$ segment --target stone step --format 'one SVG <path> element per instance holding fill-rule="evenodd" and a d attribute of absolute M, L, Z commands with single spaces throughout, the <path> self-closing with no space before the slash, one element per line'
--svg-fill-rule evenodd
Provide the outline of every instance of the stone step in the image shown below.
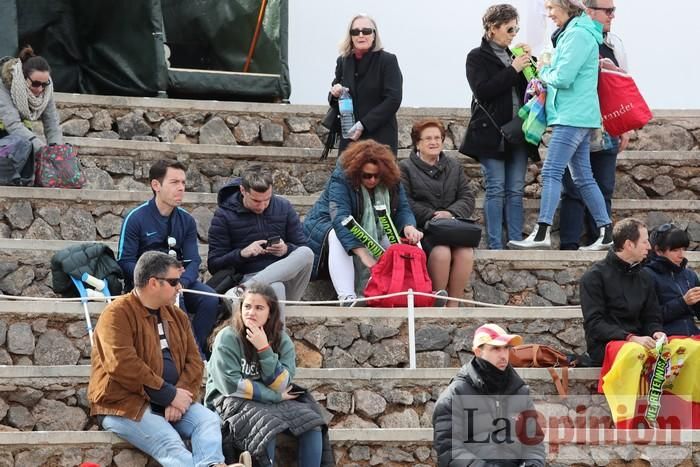
<path fill-rule="evenodd" d="M 698 430 L 675 432 L 661 431 L 636 437 L 622 431 L 610 430 L 604 433 L 612 441 L 589 443 L 584 441 L 592 437 L 587 433 L 581 433 L 581 437 L 568 440 L 554 440 L 547 444 L 547 465 L 553 467 L 575 466 L 584 467 L 606 465 L 639 467 L 644 466 L 673 466 L 688 467 L 697 465 L 700 460 L 700 434 Z M 49 465 L 77 465 L 82 462 L 94 462 L 104 467 L 142 467 L 149 461 L 145 456 L 111 433 L 98 431 L 68 431 L 56 432 L 36 431 L 29 433 L 0 433 L 0 457 L 6 465 L 19 467 Z M 437 465 L 436 455 L 432 449 L 433 429 L 333 429 L 328 432 L 336 455 L 336 465 L 343 467 L 367 467 L 381 464 L 390 467 L 432 467 Z M 287 445 L 282 454 L 285 466 L 296 467 L 292 452 Z M 547 430 L 544 435 L 551 439 Z"/>
<path fill-rule="evenodd" d="M 298 366 L 302 368 L 405 367 L 409 365 L 408 314 L 405 308 L 345 308 L 307 305 L 303 306 L 289 306 L 286 311 L 286 327 L 295 344 L 298 358 Z M 440 368 L 460 366 L 470 358 L 473 331 L 484 322 L 497 322 L 510 331 L 521 334 L 526 341 L 548 344 L 569 352 L 582 352 L 585 347 L 581 312 L 578 307 L 514 307 L 510 308 L 419 308 L 415 310 L 416 329 L 415 333 L 416 363 L 419 368 Z M 79 303 L 47 301 L 37 302 L 0 300 L 0 365 L 62 365 L 89 364 L 90 350 L 83 308 Z M 90 303 L 89 308 L 93 325 L 104 307 L 103 303 Z"/>
<path fill-rule="evenodd" d="M 603 258 L 606 252 L 596 252 L 546 250 L 530 251 L 490 250 L 476 250 L 475 270 L 468 290 L 475 300 L 497 305 L 547 306 L 552 305 L 575 305 L 579 304 L 578 283 L 581 276 L 592 263 Z M 0 239 L 0 289 L 4 294 L 40 297 L 55 297 L 51 289 L 50 258 L 57 251 L 80 242 L 65 240 Z M 335 300 L 330 281 L 320 280 L 311 283 L 305 295 L 305 300 Z M 700 263 L 700 252 L 688 251 L 687 255 L 690 266 L 697 270 Z M 200 257 L 207 258 L 207 245 L 200 245 Z M 116 245 L 113 241 L 105 243 L 116 251 Z"/>
<path fill-rule="evenodd" d="M 327 110 L 327 106 L 291 105 L 181 100 L 68 94 L 57 93 L 56 98 L 64 133 L 70 136 L 96 136 L 126 139 L 136 138 L 166 141 L 186 141 L 190 143 L 217 143 L 247 145 L 280 145 L 294 147 L 320 148 L 328 131 L 319 124 Z M 697 148 L 697 131 L 700 127 L 700 113 L 696 110 L 655 110 L 653 121 L 633 136 L 630 149 L 665 149 L 688 150 Z M 410 129 L 415 120 L 431 117 L 440 119 L 447 129 L 446 148 L 452 149 L 461 142 L 469 116 L 467 108 L 413 108 L 403 107 L 397 114 L 399 130 L 399 148 L 410 147 Z"/>
<path fill-rule="evenodd" d="M 393 369 L 355 368 L 319 369 L 299 368 L 294 378 L 296 383 L 309 389 L 323 408 L 329 427 L 341 429 L 376 428 L 430 428 L 435 402 L 459 368 L 429 369 Z M 0 408 L 4 407 L 7 415 L 0 419 L 0 423 L 11 429 L 26 431 L 51 431 L 97 429 L 96 418 L 90 417 L 87 396 L 90 368 L 86 365 L 58 366 L 28 366 L 0 367 Z M 598 411 L 607 411 L 604 400 L 595 394 L 599 368 L 570 369 L 569 397 L 573 400 L 580 399 L 588 407 L 596 405 Z M 527 368 L 517 370 L 530 387 L 533 397 L 542 410 L 550 410 L 553 404 L 561 404 L 547 369 Z M 0 432 L 7 431 L 0 426 Z"/>
<path fill-rule="evenodd" d="M 0 237 L 18 239 L 100 241 L 117 241 L 123 220 L 130 210 L 152 197 L 151 191 L 95 190 L 78 190 L 20 187 L 0 187 Z M 672 221 L 687 228 L 692 242 L 690 249 L 695 249 L 700 241 L 700 200 L 694 198 L 683 200 L 613 199 L 613 212 L 616 219 L 632 216 L 639 218 L 651 227 Z M 208 229 L 217 206 L 216 193 L 186 193 L 183 205 L 196 219 L 199 240 L 203 243 L 208 242 Z M 319 195 L 285 195 L 303 217 L 317 200 Z M 538 216 L 540 200 L 524 199 L 526 226 L 534 225 Z M 477 198 L 475 215 L 483 220 L 483 198 Z M 555 249 L 558 244 L 558 233 L 554 240 Z M 483 235 L 482 248 L 487 239 Z"/>
<path fill-rule="evenodd" d="M 148 191 L 148 171 L 153 161 L 164 158 L 181 160 L 188 165 L 188 191 L 215 192 L 234 175 L 238 175 L 243 168 L 254 162 L 269 163 L 274 175 L 275 189 L 279 194 L 296 195 L 310 194 L 321 191 L 336 162 L 335 153 L 325 162 L 319 161 L 321 149 L 265 146 L 232 146 L 201 144 L 197 145 L 87 138 L 66 138 L 78 149 L 88 182 L 87 189 L 139 189 Z M 700 159 L 698 151 L 630 151 L 622 152 L 618 158 L 616 198 L 633 198 L 696 199 L 700 194 Z M 483 196 L 483 182 L 479 163 L 453 150 L 446 152 L 461 161 L 476 193 Z M 525 191 L 527 197 L 538 197 L 540 192 L 539 177 L 541 164 L 530 164 Z M 399 150 L 399 159 L 408 157 L 409 149 Z"/>

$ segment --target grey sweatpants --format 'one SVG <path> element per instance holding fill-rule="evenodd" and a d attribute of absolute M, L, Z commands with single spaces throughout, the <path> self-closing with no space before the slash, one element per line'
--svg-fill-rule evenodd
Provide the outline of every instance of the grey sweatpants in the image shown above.
<path fill-rule="evenodd" d="M 314 254 L 310 248 L 304 246 L 296 249 L 286 257 L 271 264 L 259 272 L 246 274 L 243 278 L 242 284 L 244 287 L 251 283 L 256 282 L 268 284 L 272 287 L 277 296 L 278 300 L 285 300 L 296 301 L 301 299 L 309 283 L 313 266 Z M 284 322 L 285 310 L 281 303 L 280 308 L 281 317 Z"/>

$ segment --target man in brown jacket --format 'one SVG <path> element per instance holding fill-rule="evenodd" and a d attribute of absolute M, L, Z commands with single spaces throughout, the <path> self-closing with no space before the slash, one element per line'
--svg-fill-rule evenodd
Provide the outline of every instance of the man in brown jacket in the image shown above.
<path fill-rule="evenodd" d="M 134 289 L 131 293 L 112 302 L 103 311 L 96 326 L 91 359 L 91 376 L 88 391 L 92 415 L 97 415 L 102 427 L 116 434 L 166 466 L 225 466 L 221 441 L 220 420 L 218 415 L 196 402 L 202 388 L 203 364 L 186 314 L 173 304 L 182 286 L 179 282 L 182 268 L 177 259 L 164 253 L 151 251 L 143 254 L 137 262 L 134 273 Z M 191 438 L 192 453 L 185 447 L 182 438 Z"/>

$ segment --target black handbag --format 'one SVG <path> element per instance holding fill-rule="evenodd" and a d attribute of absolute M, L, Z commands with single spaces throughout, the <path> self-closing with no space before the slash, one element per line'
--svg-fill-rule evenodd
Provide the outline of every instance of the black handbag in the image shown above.
<path fill-rule="evenodd" d="M 491 122 L 499 131 L 505 140 L 512 145 L 520 145 L 526 142 L 522 128 L 524 121 L 517 115 L 511 120 L 503 125 L 498 125 L 488 111 L 475 99 L 476 103 L 487 116 Z"/>
<path fill-rule="evenodd" d="M 482 227 L 471 220 L 462 218 L 439 218 L 429 220 L 425 225 L 426 234 L 435 245 L 442 245 L 456 247 L 477 247 L 480 243 L 482 232 Z"/>
<path fill-rule="evenodd" d="M 322 120 L 320 124 L 329 130 L 320 159 L 321 160 L 326 160 L 330 152 L 334 147 L 341 130 L 340 125 L 340 116 L 338 108 L 335 106 L 331 106 Z"/>

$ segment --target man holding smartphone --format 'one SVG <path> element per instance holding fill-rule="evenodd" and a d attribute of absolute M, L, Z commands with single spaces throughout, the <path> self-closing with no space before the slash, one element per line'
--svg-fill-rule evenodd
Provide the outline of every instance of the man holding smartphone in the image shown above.
<path fill-rule="evenodd" d="M 213 217 L 209 231 L 208 269 L 213 274 L 225 269 L 232 269 L 244 275 L 241 284 L 227 293 L 236 297 L 243 291 L 248 283 L 259 282 L 271 285 L 275 291 L 279 300 L 300 300 L 309 282 L 313 263 L 313 252 L 307 246 L 299 217 L 289 201 L 272 193 L 272 176 L 257 165 L 245 170 L 240 178 L 234 180 L 220 190 L 218 196 L 218 207 Z"/>

